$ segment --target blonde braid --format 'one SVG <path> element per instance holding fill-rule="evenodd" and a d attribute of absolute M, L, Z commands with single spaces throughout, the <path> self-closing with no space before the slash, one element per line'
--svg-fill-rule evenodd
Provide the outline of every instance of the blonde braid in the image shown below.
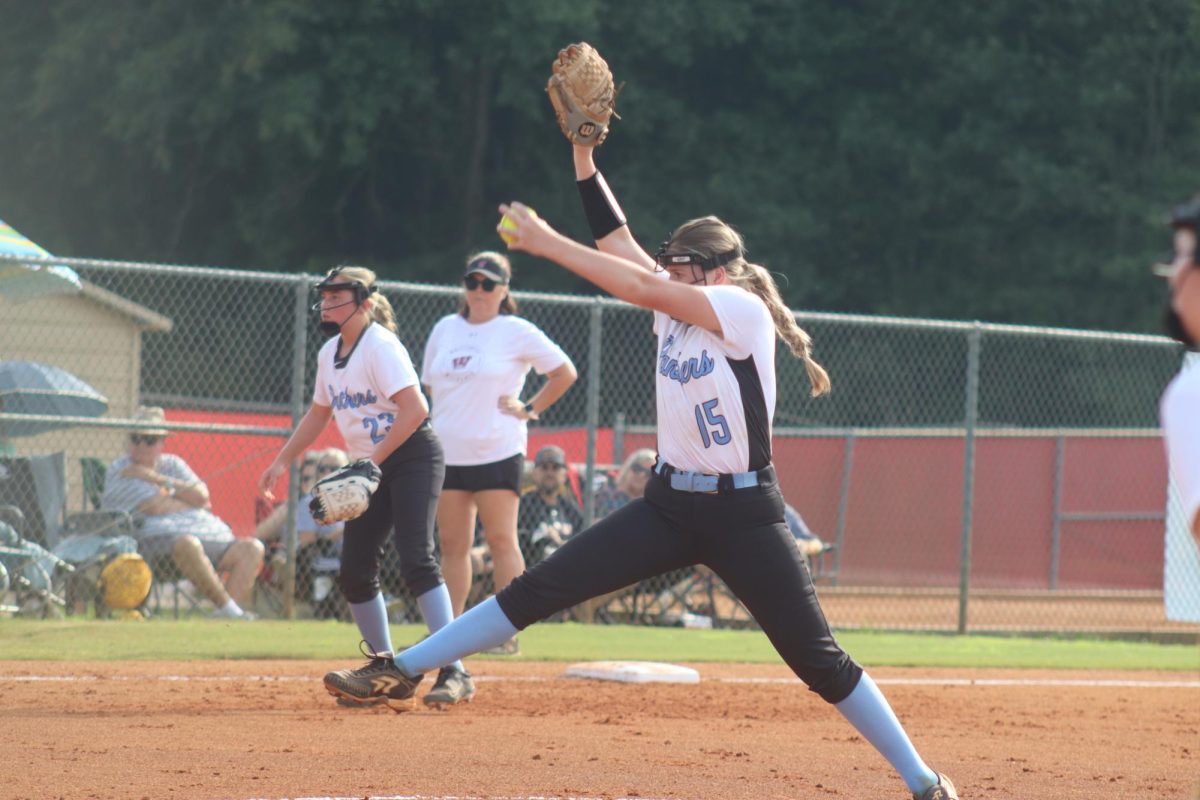
<path fill-rule="evenodd" d="M 813 343 L 810 335 L 797 324 L 794 314 L 784 303 L 772 276 L 764 267 L 743 261 L 740 265 L 730 264 L 726 268 L 730 283 L 740 286 L 758 296 L 764 301 L 771 315 L 777 334 L 788 346 L 792 353 L 803 360 L 812 387 L 811 395 L 815 397 L 828 393 L 832 387 L 828 373 L 812 356 Z"/>
<path fill-rule="evenodd" d="M 373 320 L 398 336 L 398 327 L 393 307 L 388 299 L 381 292 L 377 291 L 370 296 L 372 303 L 371 313 Z"/>

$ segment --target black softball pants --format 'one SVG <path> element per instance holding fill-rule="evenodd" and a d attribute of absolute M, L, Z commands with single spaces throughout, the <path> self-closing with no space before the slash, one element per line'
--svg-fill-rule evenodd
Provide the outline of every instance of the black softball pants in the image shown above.
<path fill-rule="evenodd" d="M 382 480 L 364 515 L 345 524 L 339 583 L 346 600 L 351 603 L 367 602 L 380 592 L 380 567 L 389 531 L 393 532 L 400 561 L 401 575 L 410 593 L 416 598 L 443 582 L 439 564 L 435 556 L 435 535 L 436 509 L 444 479 L 445 465 L 441 444 L 427 421 L 381 464 Z"/>
<path fill-rule="evenodd" d="M 633 501 L 575 536 L 544 561 L 531 568 L 497 595 L 498 604 L 518 630 L 581 602 L 674 569 L 701 564 L 713 570 L 747 608 L 790 668 L 815 692 L 831 704 L 842 701 L 855 689 L 864 670 L 837 645 L 821 609 L 807 567 L 784 520 L 784 501 L 776 482 L 714 494 L 676 492 L 655 472 L 648 483 L 644 498 Z"/>

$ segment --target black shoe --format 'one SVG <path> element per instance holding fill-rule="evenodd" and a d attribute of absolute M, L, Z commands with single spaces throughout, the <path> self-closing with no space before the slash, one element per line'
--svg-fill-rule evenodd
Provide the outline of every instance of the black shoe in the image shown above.
<path fill-rule="evenodd" d="M 367 651 L 363 643 L 360 647 L 369 660 L 365 665 L 357 669 L 340 670 L 328 673 L 324 679 L 325 688 L 333 696 L 361 705 L 375 705 L 385 702 L 394 712 L 413 711 L 415 690 L 423 678 L 422 674 L 411 679 L 397 667 L 390 652 L 376 653 Z"/>
<path fill-rule="evenodd" d="M 425 695 L 423 702 L 428 706 L 441 709 L 445 706 L 461 703 L 469 703 L 475 694 L 475 687 L 471 676 L 468 672 L 449 665 L 440 669 L 437 680 L 430 692 Z"/>

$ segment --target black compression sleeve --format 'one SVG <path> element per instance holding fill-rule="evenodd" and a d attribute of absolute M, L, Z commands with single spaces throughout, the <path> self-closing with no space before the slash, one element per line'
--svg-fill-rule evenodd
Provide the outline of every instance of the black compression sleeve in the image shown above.
<path fill-rule="evenodd" d="M 599 240 L 626 224 L 626 219 L 601 173 L 597 171 L 592 177 L 576 182 L 584 209 L 594 239 Z"/>

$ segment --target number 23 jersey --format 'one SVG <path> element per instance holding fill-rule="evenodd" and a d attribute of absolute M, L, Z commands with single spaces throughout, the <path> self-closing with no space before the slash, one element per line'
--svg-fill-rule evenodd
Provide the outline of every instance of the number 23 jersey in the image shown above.
<path fill-rule="evenodd" d="M 331 407 L 339 430 L 344 438 L 351 461 L 369 457 L 377 444 L 383 440 L 395 421 L 397 406 L 391 399 L 394 394 L 418 383 L 417 375 L 408 352 L 396 335 L 383 326 L 372 323 L 363 331 L 354 347 L 345 359 L 336 359 L 341 336 L 332 337 L 320 348 L 313 397 L 313 403 Z"/>
<path fill-rule="evenodd" d="M 659 339 L 656 369 L 658 447 L 661 458 L 676 468 L 712 474 L 744 472 L 764 468 L 771 460 L 771 426 L 776 402 L 775 329 L 765 302 L 752 293 L 733 285 L 718 285 L 702 289 L 720 323 L 723 337 L 655 311 L 654 329 Z"/>

